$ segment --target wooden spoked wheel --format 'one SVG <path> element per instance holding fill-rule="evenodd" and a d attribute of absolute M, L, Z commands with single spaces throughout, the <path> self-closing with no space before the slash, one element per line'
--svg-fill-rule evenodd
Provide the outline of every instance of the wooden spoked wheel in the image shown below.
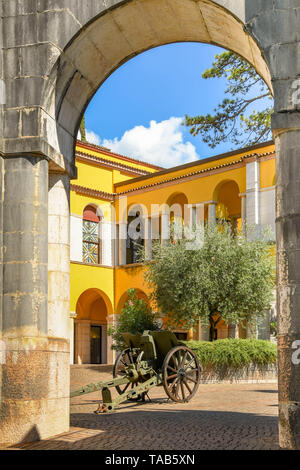
<path fill-rule="evenodd" d="M 113 372 L 113 376 L 114 378 L 127 376 L 125 369 L 127 365 L 136 363 L 134 358 L 130 349 L 126 349 L 118 355 L 114 365 Z M 140 382 L 129 382 L 128 384 L 116 386 L 116 389 L 119 395 L 121 395 L 135 388 Z M 129 400 L 131 401 L 138 401 L 141 397 L 140 395 Z"/>
<path fill-rule="evenodd" d="M 194 352 L 185 346 L 176 346 L 171 349 L 165 358 L 162 369 L 163 383 L 166 393 L 174 402 L 184 403 L 190 401 L 196 393 L 199 385 L 201 370 L 198 360 Z"/>

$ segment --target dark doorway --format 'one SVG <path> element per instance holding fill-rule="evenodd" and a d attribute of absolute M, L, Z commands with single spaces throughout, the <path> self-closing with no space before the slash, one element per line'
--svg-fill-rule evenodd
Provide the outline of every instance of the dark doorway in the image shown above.
<path fill-rule="evenodd" d="M 91 356 L 91 364 L 101 364 L 102 360 L 101 354 L 102 336 L 102 330 L 101 326 L 91 326 L 90 333 Z"/>
<path fill-rule="evenodd" d="M 175 335 L 179 341 L 186 341 L 188 338 L 188 333 L 186 332 L 174 332 Z"/>

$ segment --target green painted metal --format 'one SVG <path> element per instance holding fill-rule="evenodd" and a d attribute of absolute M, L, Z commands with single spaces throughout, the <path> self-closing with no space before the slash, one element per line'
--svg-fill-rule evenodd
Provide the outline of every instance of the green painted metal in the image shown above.
<path fill-rule="evenodd" d="M 169 351 L 173 347 L 179 344 L 175 335 L 168 331 L 146 331 L 142 334 L 133 335 L 128 333 L 123 334 L 124 341 L 130 350 L 134 359 L 134 362 L 124 367 L 125 377 L 118 377 L 110 381 L 89 384 L 77 390 L 71 392 L 70 398 L 98 391 L 102 392 L 102 401 L 96 413 L 114 411 L 116 407 L 124 401 L 141 397 L 143 398 L 148 391 L 154 387 L 162 385 L 163 381 L 161 371 L 161 369 L 164 358 Z M 117 386 L 131 384 L 130 383 L 136 384 L 135 388 L 127 390 L 126 386 L 124 392 L 113 398 L 111 393 L 111 389 Z"/>
<path fill-rule="evenodd" d="M 89 384 L 77 390 L 71 392 L 70 397 L 71 398 L 82 395 L 92 393 L 97 391 L 101 391 L 103 388 L 108 387 L 115 387 L 118 385 L 124 385 L 128 383 L 129 381 L 127 377 L 123 377 L 125 378 L 117 378 L 111 381 L 94 383 Z"/>
<path fill-rule="evenodd" d="M 109 389 L 103 389 L 103 404 L 105 407 L 105 412 L 110 412 L 114 411 L 117 406 L 123 402 L 129 399 L 138 397 L 138 396 L 148 392 L 151 389 L 157 386 L 162 384 L 162 378 L 160 374 L 157 374 L 151 378 L 147 381 L 141 384 L 134 389 L 124 394 L 118 396 L 112 401 L 111 396 Z M 101 412 L 101 406 L 100 408 L 98 412 Z"/>

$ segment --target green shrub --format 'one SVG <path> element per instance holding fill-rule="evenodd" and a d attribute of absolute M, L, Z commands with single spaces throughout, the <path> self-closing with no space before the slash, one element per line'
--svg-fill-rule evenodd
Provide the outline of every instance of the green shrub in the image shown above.
<path fill-rule="evenodd" d="M 195 352 L 202 366 L 211 366 L 215 368 L 219 368 L 228 367 L 236 369 L 240 369 L 250 364 L 254 364 L 260 366 L 271 364 L 275 364 L 277 361 L 277 349 L 276 345 L 268 341 L 252 339 L 225 339 L 212 342 L 188 341 L 184 343 Z"/>
<path fill-rule="evenodd" d="M 130 289 L 127 291 L 128 295 L 128 301 L 126 302 L 121 314 L 115 327 L 109 329 L 108 333 L 112 338 L 113 342 L 112 349 L 120 351 L 124 349 L 125 347 L 121 333 L 125 332 L 133 334 L 142 333 L 146 330 L 159 330 L 160 326 L 155 315 L 149 307 L 146 301 L 137 297 L 136 294 L 135 289 Z"/>

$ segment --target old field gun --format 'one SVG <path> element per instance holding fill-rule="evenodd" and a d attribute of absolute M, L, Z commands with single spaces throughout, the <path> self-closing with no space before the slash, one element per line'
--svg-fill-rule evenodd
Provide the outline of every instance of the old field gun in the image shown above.
<path fill-rule="evenodd" d="M 179 342 L 174 334 L 169 331 L 145 331 L 144 333 L 134 335 L 127 333 L 122 334 L 126 349 L 119 354 L 113 367 L 113 380 L 87 385 L 71 393 L 71 398 L 101 390 L 102 396 L 102 402 L 94 413 L 109 412 L 114 411 L 116 407 L 124 401 L 144 399 L 149 390 L 156 386 L 163 386 L 167 395 L 172 401 L 182 403 L 190 401 L 194 396 L 199 386 L 201 369 L 197 358 L 193 351 Z M 111 388 L 116 388 L 118 394 L 114 399 L 111 394 Z"/>

